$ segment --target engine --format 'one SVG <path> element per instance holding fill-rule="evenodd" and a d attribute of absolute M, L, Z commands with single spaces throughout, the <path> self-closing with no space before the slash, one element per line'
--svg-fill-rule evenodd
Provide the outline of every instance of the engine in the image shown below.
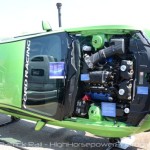
<path fill-rule="evenodd" d="M 90 46 L 86 45 L 83 45 L 82 50 L 83 53 L 82 58 L 83 58 L 80 79 L 81 86 L 80 87 L 80 98 L 78 98 L 75 109 L 75 115 L 82 117 L 87 117 L 92 120 L 101 120 L 110 118 L 114 118 L 120 120 L 126 120 L 128 115 L 130 111 L 130 103 L 133 99 L 134 67 L 134 59 L 131 54 L 126 51 L 125 39 L 121 38 L 112 38 L 107 45 L 102 47 L 101 49 L 99 45 L 99 50 L 96 46 L 98 41 L 95 41 L 95 45 Z M 92 52 L 92 48 L 95 46 L 96 51 Z"/>

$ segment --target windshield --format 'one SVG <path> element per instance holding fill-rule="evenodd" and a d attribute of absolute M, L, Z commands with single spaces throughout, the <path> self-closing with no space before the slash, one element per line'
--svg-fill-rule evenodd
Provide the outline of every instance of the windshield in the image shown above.
<path fill-rule="evenodd" d="M 55 33 L 57 34 L 48 35 L 32 38 L 27 40 L 26 45 L 26 53 L 24 81 L 24 85 L 23 104 L 24 108 L 43 114 L 50 116 L 55 116 L 58 108 L 58 105 L 62 103 L 64 94 L 63 91 L 64 91 L 65 73 L 65 66 L 66 66 L 65 62 L 67 55 L 67 42 L 66 33 Z"/>
<path fill-rule="evenodd" d="M 63 40 L 63 36 L 65 35 L 61 34 L 53 34 L 55 35 L 51 35 L 39 37 L 31 39 L 31 45 L 30 43 L 31 48 L 30 53 L 30 58 L 34 57 L 38 55 L 45 55 L 52 56 L 59 61 L 63 60 L 66 55 L 65 52 L 66 54 L 66 45 L 64 41 Z M 65 50 L 62 50 L 63 49 Z"/>

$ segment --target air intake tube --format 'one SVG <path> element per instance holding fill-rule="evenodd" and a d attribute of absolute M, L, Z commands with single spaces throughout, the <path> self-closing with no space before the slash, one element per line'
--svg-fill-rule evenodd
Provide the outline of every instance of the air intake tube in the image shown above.
<path fill-rule="evenodd" d="M 125 50 L 124 41 L 124 39 L 111 39 L 111 43 L 113 43 L 113 45 L 111 45 L 111 46 L 104 49 L 100 50 L 94 54 L 90 55 L 92 56 L 87 56 L 87 54 L 84 58 L 86 63 L 87 63 L 88 67 L 92 69 L 96 63 L 103 61 L 105 59 L 114 55 L 120 54 L 124 54 Z"/>

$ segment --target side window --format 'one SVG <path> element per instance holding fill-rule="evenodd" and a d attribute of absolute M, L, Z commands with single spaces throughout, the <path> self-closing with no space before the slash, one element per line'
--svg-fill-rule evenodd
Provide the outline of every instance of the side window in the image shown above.
<path fill-rule="evenodd" d="M 64 85 L 65 75 L 64 71 L 65 65 L 64 58 L 66 57 L 66 53 L 67 47 L 62 43 L 66 43 L 62 40 L 64 40 L 63 35 L 59 34 L 55 34 L 53 35 L 43 36 L 30 39 L 29 38 L 30 43 L 29 62 L 28 73 L 28 77 L 27 96 L 25 101 L 24 99 L 24 107 L 27 109 L 43 114 L 50 116 L 54 116 L 56 113 L 58 108 L 58 104 L 62 102 L 63 98 Z"/>
<path fill-rule="evenodd" d="M 55 59 L 56 60 L 60 61 L 62 59 L 60 58 L 64 56 L 61 55 L 61 40 L 59 36 L 55 35 L 49 37 L 48 36 L 46 37 L 42 37 L 36 38 L 31 40 L 30 58 L 32 58 L 34 55 L 34 57 L 38 55 L 42 55 L 53 56 Z"/>

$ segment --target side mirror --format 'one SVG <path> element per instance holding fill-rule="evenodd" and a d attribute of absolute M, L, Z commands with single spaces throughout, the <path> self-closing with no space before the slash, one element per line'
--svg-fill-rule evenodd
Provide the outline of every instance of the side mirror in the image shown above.
<path fill-rule="evenodd" d="M 49 23 L 50 22 L 45 21 L 42 21 L 42 26 L 43 30 L 45 30 L 47 32 L 52 31 L 52 29 Z"/>

